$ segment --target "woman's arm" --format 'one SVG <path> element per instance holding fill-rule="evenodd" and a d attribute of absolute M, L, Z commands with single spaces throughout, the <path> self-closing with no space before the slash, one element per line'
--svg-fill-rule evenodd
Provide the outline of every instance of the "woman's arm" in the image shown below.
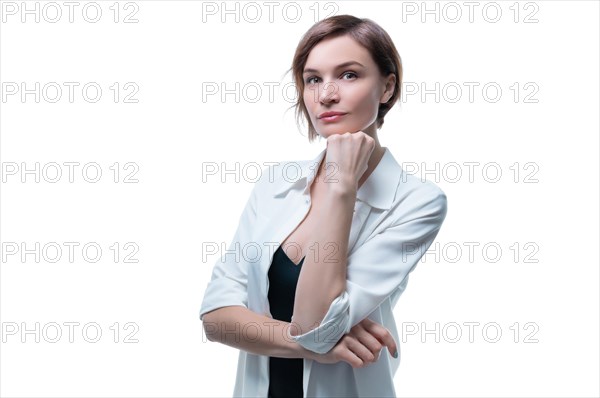
<path fill-rule="evenodd" d="M 357 191 L 346 185 L 336 184 L 336 186 L 328 190 L 323 203 L 318 209 L 319 213 L 316 218 L 319 220 L 309 245 L 310 252 L 306 255 L 298 280 L 296 291 L 292 322 L 293 326 L 289 333 L 293 336 L 304 334 L 318 326 L 324 318 L 334 299 L 342 294 L 346 288 L 346 272 L 348 243 Z"/>
<path fill-rule="evenodd" d="M 217 342 L 255 354 L 274 357 L 287 358 L 296 358 L 317 359 L 319 354 L 306 349 L 287 336 L 290 323 L 267 317 L 256 313 L 242 306 L 226 306 L 206 313 L 203 318 L 203 326 L 208 339 L 213 342 Z"/>
<path fill-rule="evenodd" d="M 319 354 L 304 348 L 299 344 L 286 337 L 289 323 L 257 314 L 242 306 L 229 306 L 217 309 L 204 315 L 203 327 L 209 340 L 247 351 L 259 355 L 286 358 L 305 358 L 328 364 L 344 361 L 356 368 L 365 366 L 378 360 L 381 349 L 386 345 L 390 353 L 398 351 L 396 343 L 387 329 L 367 318 L 351 329 L 350 333 L 343 337 L 334 349 L 325 354 Z"/>

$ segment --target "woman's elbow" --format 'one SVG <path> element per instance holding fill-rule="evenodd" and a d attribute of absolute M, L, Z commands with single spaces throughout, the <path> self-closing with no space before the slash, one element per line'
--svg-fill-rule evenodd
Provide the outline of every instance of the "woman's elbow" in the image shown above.
<path fill-rule="evenodd" d="M 208 340 L 212 342 L 217 341 L 218 331 L 218 325 L 216 309 L 205 314 L 201 317 L 204 334 Z"/>

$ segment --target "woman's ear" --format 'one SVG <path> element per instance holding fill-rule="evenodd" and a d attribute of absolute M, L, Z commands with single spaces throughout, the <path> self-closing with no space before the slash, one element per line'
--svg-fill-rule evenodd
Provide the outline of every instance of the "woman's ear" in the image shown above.
<path fill-rule="evenodd" d="M 394 94 L 396 81 L 396 77 L 394 73 L 390 73 L 385 80 L 385 82 L 384 91 L 380 100 L 381 103 L 386 103 L 392 98 Z"/>

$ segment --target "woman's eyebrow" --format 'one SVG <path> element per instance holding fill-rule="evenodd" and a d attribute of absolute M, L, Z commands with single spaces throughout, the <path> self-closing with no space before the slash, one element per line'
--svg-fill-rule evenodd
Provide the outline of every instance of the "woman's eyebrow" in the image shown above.
<path fill-rule="evenodd" d="M 364 68 L 364 65 L 363 65 L 356 61 L 349 61 L 338 65 L 334 68 L 334 70 L 349 66 L 354 64 Z M 303 72 L 303 74 L 310 73 L 316 73 L 320 72 L 316 69 L 312 68 L 305 68 Z"/>

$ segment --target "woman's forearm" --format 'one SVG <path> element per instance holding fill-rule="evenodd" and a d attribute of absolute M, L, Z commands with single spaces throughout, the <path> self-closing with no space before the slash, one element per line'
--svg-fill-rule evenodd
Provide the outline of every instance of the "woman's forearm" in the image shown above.
<path fill-rule="evenodd" d="M 242 306 L 229 306 L 220 308 L 204 315 L 203 325 L 207 338 L 211 341 L 217 342 L 258 355 L 285 358 L 300 358 L 315 359 L 318 354 L 304 348 L 287 336 L 290 323 L 282 321 L 258 314 Z"/>
<path fill-rule="evenodd" d="M 346 274 L 348 243 L 356 197 L 356 190 L 344 188 L 341 184 L 328 190 L 322 203 L 317 210 L 317 224 L 309 242 L 308 251 L 304 260 L 297 284 L 292 322 L 291 335 L 298 335 L 303 334 L 317 327 L 323 319 L 334 299 L 340 295 L 346 288 Z"/>

